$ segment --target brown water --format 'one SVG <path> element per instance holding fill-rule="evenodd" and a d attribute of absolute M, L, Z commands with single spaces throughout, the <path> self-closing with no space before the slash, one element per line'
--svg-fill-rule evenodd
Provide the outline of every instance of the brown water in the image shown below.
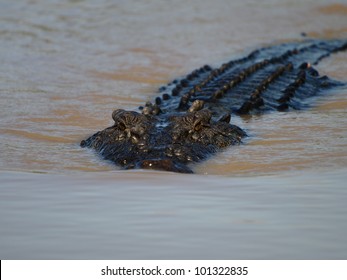
<path fill-rule="evenodd" d="M 152 171 L 122 171 L 100 160 L 91 152 L 79 147 L 80 140 L 112 123 L 110 115 L 115 108 L 133 109 L 156 96 L 158 87 L 207 63 L 217 65 L 229 59 L 238 57 L 263 45 L 299 39 L 301 31 L 318 38 L 347 38 L 347 3 L 326 1 L 275 1 L 177 1 L 170 5 L 163 1 L 37 1 L 33 0 L 13 1 L 0 0 L 0 189 L 0 258 L 347 258 L 347 186 L 347 88 L 338 89 L 318 99 L 314 108 L 304 112 L 279 113 L 244 119 L 234 117 L 232 122 L 244 128 L 250 136 L 243 145 L 229 149 L 194 168 L 197 174 L 189 176 Z M 347 53 L 339 53 L 319 63 L 318 71 L 340 80 L 347 80 Z"/>

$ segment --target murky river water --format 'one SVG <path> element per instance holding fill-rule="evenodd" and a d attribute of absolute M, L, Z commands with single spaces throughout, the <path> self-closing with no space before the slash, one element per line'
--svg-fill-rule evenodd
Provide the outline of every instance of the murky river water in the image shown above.
<path fill-rule="evenodd" d="M 120 259 L 153 258 L 241 258 L 245 259 L 280 258 L 347 258 L 347 89 L 341 88 L 317 100 L 314 108 L 304 112 L 277 113 L 248 119 L 233 118 L 232 122 L 245 129 L 250 136 L 243 145 L 228 150 L 195 167 L 196 175 L 184 175 L 150 171 L 122 171 L 100 160 L 91 152 L 79 147 L 80 140 L 112 123 L 110 115 L 115 108 L 133 109 L 156 96 L 158 87 L 207 63 L 217 66 L 224 61 L 238 57 L 265 44 L 299 39 L 302 31 L 311 37 L 328 38 L 347 38 L 347 3 L 327 1 L 292 1 L 288 0 L 244 1 L 177 1 L 169 5 L 164 1 L 53 1 L 33 0 L 11 1 L 0 0 L 0 234 L 0 258 L 83 258 L 116 258 Z M 340 80 L 347 80 L 347 53 L 340 53 L 327 58 L 317 67 L 320 72 Z"/>

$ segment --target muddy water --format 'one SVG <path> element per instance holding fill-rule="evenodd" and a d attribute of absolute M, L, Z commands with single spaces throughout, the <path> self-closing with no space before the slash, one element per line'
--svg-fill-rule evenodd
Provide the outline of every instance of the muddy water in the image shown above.
<path fill-rule="evenodd" d="M 347 164 L 347 88 L 341 88 L 316 100 L 316 106 L 305 112 L 279 113 L 244 119 L 234 117 L 232 122 L 244 128 L 250 136 L 243 145 L 231 148 L 194 168 L 198 175 L 190 176 L 151 171 L 122 171 L 98 159 L 92 152 L 79 148 L 79 140 L 112 123 L 110 115 L 115 108 L 133 109 L 154 97 L 159 86 L 206 63 L 216 65 L 266 44 L 300 39 L 301 31 L 311 37 L 326 38 L 347 38 L 347 3 L 326 1 L 240 1 L 177 1 L 171 5 L 158 1 L 45 1 L 33 0 L 11 1 L 0 0 L 0 212 L 0 258 L 270 258 L 347 258 L 346 168 Z M 318 70 L 336 79 L 347 80 L 347 53 L 339 53 L 319 63 Z"/>

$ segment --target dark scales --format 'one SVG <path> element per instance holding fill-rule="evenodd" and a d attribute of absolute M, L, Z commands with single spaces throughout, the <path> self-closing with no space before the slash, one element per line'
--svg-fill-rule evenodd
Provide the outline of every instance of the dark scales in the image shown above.
<path fill-rule="evenodd" d="M 284 111 L 304 109 L 312 103 L 312 98 L 329 89 L 343 85 L 342 83 L 320 75 L 314 67 L 319 61 L 333 53 L 346 50 L 347 46 L 347 40 L 305 40 L 307 41 L 283 44 L 257 49 L 245 57 L 222 64 L 218 69 L 207 65 L 193 71 L 183 78 L 175 80 L 159 89 L 160 96 L 140 107 L 141 112 L 120 110 L 115 110 L 112 115 L 114 125 L 96 133 L 82 142 L 80 146 L 91 148 L 100 154 L 102 158 L 109 160 L 125 169 L 140 168 L 186 173 L 193 173 L 189 164 L 206 159 L 211 155 L 229 146 L 241 143 L 242 139 L 246 134 L 242 129 L 229 123 L 231 114 L 245 115 L 254 114 L 260 114 L 271 111 Z"/>

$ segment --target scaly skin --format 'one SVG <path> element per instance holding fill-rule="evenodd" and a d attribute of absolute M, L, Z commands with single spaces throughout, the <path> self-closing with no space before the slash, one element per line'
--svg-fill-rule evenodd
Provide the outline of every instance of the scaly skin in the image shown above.
<path fill-rule="evenodd" d="M 144 107 L 140 107 L 141 113 L 119 109 L 112 113 L 114 125 L 96 133 L 81 142 L 81 146 L 95 149 L 104 159 L 109 160 L 126 169 L 139 168 L 152 169 L 186 173 L 193 173 L 188 164 L 198 162 L 231 145 L 240 144 L 242 139 L 246 134 L 242 129 L 229 123 L 231 114 L 257 114 L 275 110 L 282 111 L 305 108 L 309 106 L 310 98 L 327 89 L 342 85 L 342 83 L 332 80 L 325 76 L 321 77 L 312 66 L 331 53 L 345 50 L 347 46 L 347 41 L 339 40 L 309 40 L 303 42 L 284 44 L 260 49 L 241 59 L 231 61 L 215 69 L 205 66 L 192 72 L 184 78 L 175 81 L 159 89 L 163 97 L 157 97 L 154 104 L 148 102 Z"/>

